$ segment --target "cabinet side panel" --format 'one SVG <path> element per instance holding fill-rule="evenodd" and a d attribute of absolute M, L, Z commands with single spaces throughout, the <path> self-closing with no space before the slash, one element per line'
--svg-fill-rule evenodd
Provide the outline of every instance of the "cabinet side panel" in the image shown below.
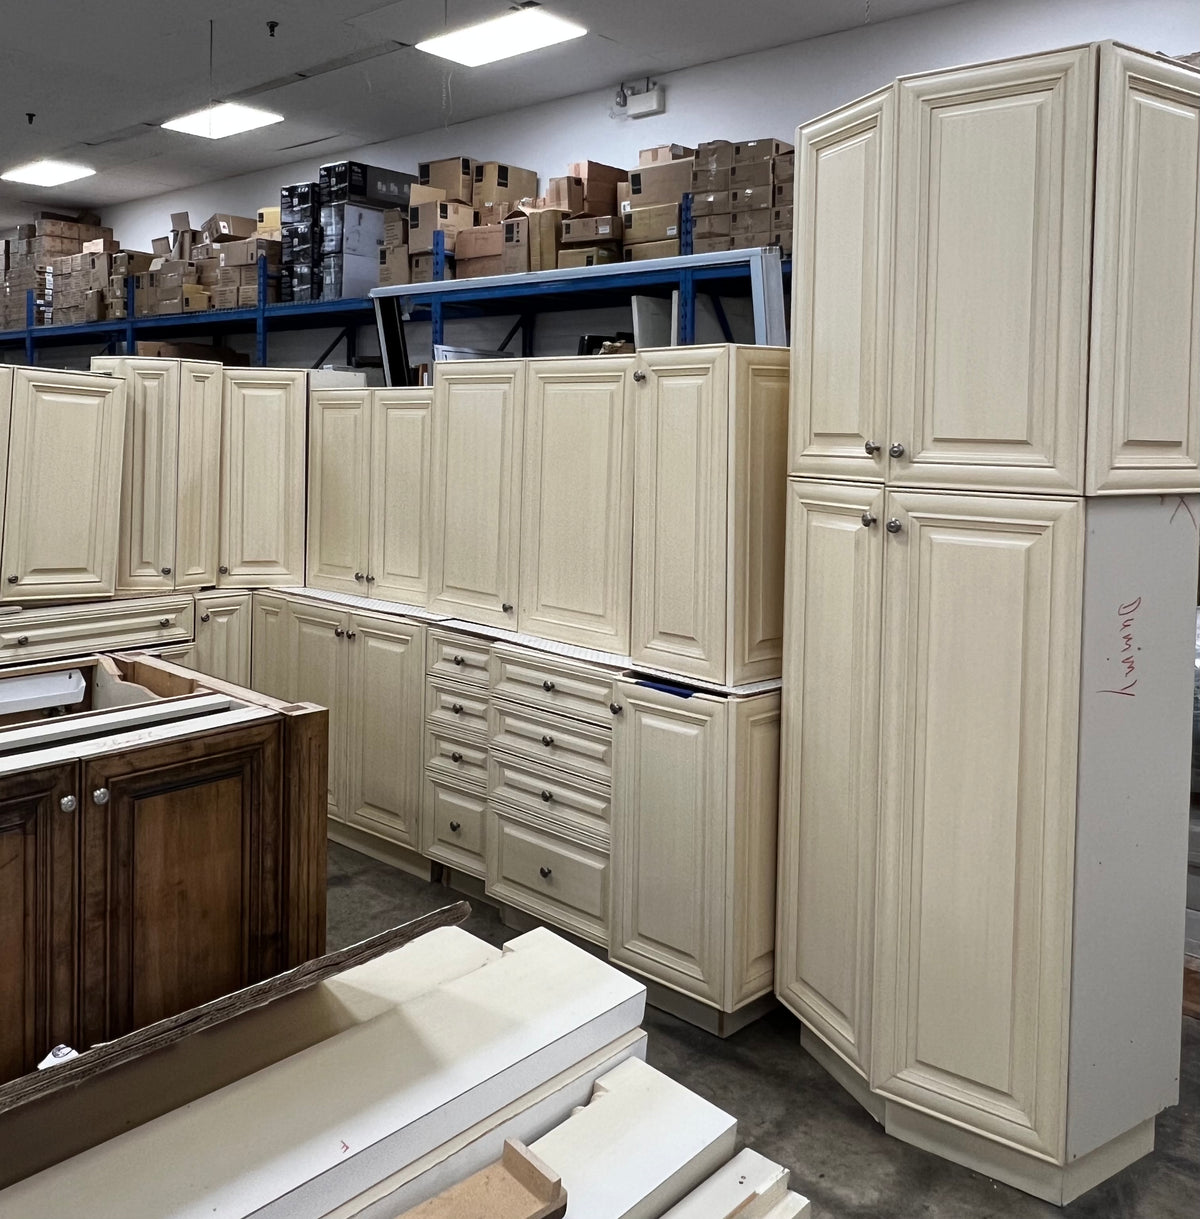
<path fill-rule="evenodd" d="M 1088 500 L 1085 561 L 1068 1109 L 1068 1158 L 1078 1158 L 1178 1100 L 1181 989 L 1188 834 L 1189 726 L 1200 496 Z"/>

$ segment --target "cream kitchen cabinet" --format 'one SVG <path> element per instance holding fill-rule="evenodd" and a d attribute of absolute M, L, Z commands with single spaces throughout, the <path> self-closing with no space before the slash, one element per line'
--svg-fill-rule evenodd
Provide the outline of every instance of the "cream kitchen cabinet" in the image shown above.
<path fill-rule="evenodd" d="M 739 685 L 779 676 L 781 662 L 789 357 L 787 350 L 761 347 L 724 346 L 663 349 L 641 352 L 635 378 L 636 446 L 634 492 L 632 656 L 636 664 L 721 685 Z"/>
<path fill-rule="evenodd" d="M 282 595 L 266 592 L 254 592 L 252 596 L 251 655 L 251 676 L 249 684 L 252 689 L 282 700 L 295 701 L 291 680 L 292 673 L 289 658 L 289 635 L 290 609 L 288 600 Z"/>
<path fill-rule="evenodd" d="M 303 370 L 226 368 L 224 372 L 221 459 L 221 515 L 218 584 L 225 587 L 250 587 L 304 584 L 307 378 Z"/>
<path fill-rule="evenodd" d="M 423 606 L 428 596 L 430 540 L 429 513 L 432 390 L 421 389 L 334 389 L 314 391 L 310 397 L 308 585 Z"/>
<path fill-rule="evenodd" d="M 7 445 L 6 493 L 0 566 L 3 572 L 0 602 L 73 601 L 112 597 L 116 583 L 121 460 L 126 398 L 125 381 L 106 376 L 18 367 L 6 371 L 0 383 L 0 422 Z"/>
<path fill-rule="evenodd" d="M 93 357 L 90 368 L 125 379 L 126 407 L 121 485 L 120 528 L 116 590 L 117 596 L 211 586 L 217 583 L 223 369 L 219 363 L 157 358 Z"/>
<path fill-rule="evenodd" d="M 195 594 L 195 637 L 191 666 L 199 672 L 239 686 L 249 686 L 251 682 L 251 647 L 252 593 L 218 590 Z"/>

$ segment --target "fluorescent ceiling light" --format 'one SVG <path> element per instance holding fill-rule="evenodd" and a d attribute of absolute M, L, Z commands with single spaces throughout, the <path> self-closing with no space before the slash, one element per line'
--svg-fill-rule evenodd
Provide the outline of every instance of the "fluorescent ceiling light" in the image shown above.
<path fill-rule="evenodd" d="M 51 187 L 93 175 L 96 171 L 92 168 L 77 164 L 41 159 L 0 174 L 2 180 L 45 187 Z"/>
<path fill-rule="evenodd" d="M 500 17 L 431 38 L 416 44 L 418 50 L 467 66 L 478 66 L 522 54 L 583 36 L 587 31 L 583 26 L 552 15 L 537 5 L 510 12 Z"/>
<path fill-rule="evenodd" d="M 221 139 L 283 121 L 282 115 L 235 103 L 225 101 L 162 123 L 163 128 L 195 135 L 211 139 Z"/>

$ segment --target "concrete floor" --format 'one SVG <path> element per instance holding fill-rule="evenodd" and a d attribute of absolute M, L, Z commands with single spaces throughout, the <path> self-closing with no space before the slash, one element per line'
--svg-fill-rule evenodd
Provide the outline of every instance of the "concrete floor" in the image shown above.
<path fill-rule="evenodd" d="M 780 1008 L 724 1041 L 650 1007 L 643 1023 L 649 1034 L 649 1062 L 738 1118 L 740 1141 L 792 1170 L 792 1186 L 813 1202 L 813 1219 L 1038 1219 L 1051 1216 L 1086 1219 L 1194 1219 L 1200 1191 L 1200 1124 L 1196 1117 L 1200 1093 L 1200 1022 L 1182 1017 L 1181 1104 L 1158 1117 L 1156 1152 L 1062 1210 L 888 1137 L 800 1048 L 797 1022 Z M 330 950 L 347 945 L 457 899 L 451 890 L 421 881 L 352 850 L 329 843 L 328 937 Z M 466 929 L 494 944 L 500 945 L 517 933 L 502 925 L 494 908 L 477 902 Z"/>

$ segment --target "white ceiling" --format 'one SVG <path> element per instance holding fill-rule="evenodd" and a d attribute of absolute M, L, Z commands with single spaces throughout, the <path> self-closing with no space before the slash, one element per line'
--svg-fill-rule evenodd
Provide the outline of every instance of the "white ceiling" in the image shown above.
<path fill-rule="evenodd" d="M 0 182 L 0 228 L 10 227 L 40 209 L 100 207 L 305 158 L 331 159 L 348 149 L 627 81 L 955 3 L 951 0 L 543 0 L 548 9 L 586 25 L 589 34 L 567 44 L 478 69 L 458 68 L 406 46 L 430 34 L 503 13 L 510 0 L 275 0 L 209 0 L 206 6 L 149 0 L 50 0 L 7 8 L 0 46 L 0 171 L 41 156 L 82 161 L 98 170 L 93 177 L 50 190 Z M 285 123 L 216 142 L 160 129 L 159 123 L 214 99 L 241 98 L 285 114 Z M 209 17 L 214 24 L 211 84 L 209 72 Z M 275 37 L 268 36 L 267 20 L 279 22 Z"/>

